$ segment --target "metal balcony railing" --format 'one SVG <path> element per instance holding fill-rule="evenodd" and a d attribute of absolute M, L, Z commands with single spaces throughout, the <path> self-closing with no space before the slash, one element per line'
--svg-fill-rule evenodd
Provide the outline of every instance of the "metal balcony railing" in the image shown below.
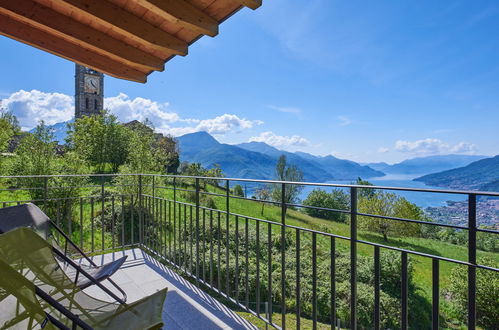
<path fill-rule="evenodd" d="M 348 254 L 349 263 L 340 267 L 348 267 L 349 281 L 349 316 L 340 326 L 352 329 L 358 328 L 358 266 L 359 248 L 372 249 L 372 288 L 374 292 L 371 325 L 378 330 L 382 324 L 381 283 L 381 253 L 390 250 L 400 254 L 400 287 L 398 313 L 399 326 L 403 329 L 411 328 L 410 317 L 409 259 L 417 257 L 431 265 L 431 297 L 430 328 L 439 329 L 441 302 L 440 267 L 443 262 L 467 267 L 467 325 L 471 330 L 476 328 L 476 273 L 479 268 L 499 275 L 499 268 L 477 263 L 477 233 L 499 234 L 497 230 L 477 227 L 477 197 L 499 198 L 499 193 L 333 184 L 147 174 L 97 175 L 20 176 L 0 177 L 1 207 L 30 202 L 37 204 L 86 252 L 93 253 L 136 247 L 140 247 L 186 276 L 205 289 L 224 298 L 276 328 L 287 328 L 286 316 L 292 313 L 296 319 L 293 327 L 300 328 L 304 315 L 316 329 L 318 322 L 329 323 L 332 329 L 338 324 L 338 293 L 337 278 L 339 253 Z M 363 213 L 358 210 L 359 192 L 366 190 L 407 191 L 416 193 L 447 194 L 466 196 L 468 204 L 466 226 L 424 221 L 393 216 Z M 398 222 L 450 228 L 466 231 L 468 236 L 467 261 L 420 251 L 415 248 L 404 248 L 358 238 L 358 218 L 362 217 Z M 333 209 L 286 203 L 286 190 L 297 186 L 306 186 L 343 189 L 349 196 L 349 209 Z M 289 209 L 303 209 L 308 208 L 346 214 L 349 235 L 338 235 L 333 229 L 322 230 L 292 225 Z M 279 189 L 280 202 L 232 195 L 231 188 L 236 183 L 250 185 L 272 185 L 273 189 Z M 279 221 L 248 210 L 248 204 L 267 205 L 274 214 L 278 214 Z M 329 301 L 322 303 L 320 311 L 318 302 L 328 292 Z M 318 274 L 325 265 L 328 273 L 326 279 Z M 311 296 L 304 296 L 304 287 L 310 288 Z"/>

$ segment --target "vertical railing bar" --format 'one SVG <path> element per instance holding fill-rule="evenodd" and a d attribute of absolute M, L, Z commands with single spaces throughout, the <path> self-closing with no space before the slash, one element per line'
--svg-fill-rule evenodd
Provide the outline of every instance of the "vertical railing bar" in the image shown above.
<path fill-rule="evenodd" d="M 476 269 L 474 265 L 476 265 L 476 231 L 477 227 L 476 222 L 476 194 L 469 194 L 468 197 L 468 262 L 474 266 L 468 266 L 468 329 L 475 329 L 476 325 Z"/>
<path fill-rule="evenodd" d="M 104 180 L 104 176 L 101 176 L 101 225 L 101 247 L 103 251 L 105 248 L 105 217 L 104 219 L 105 213 L 105 191 Z"/>
<path fill-rule="evenodd" d="M 193 221 L 192 206 L 189 206 L 189 241 L 190 245 L 189 264 L 189 270 L 192 274 L 192 270 L 195 262 L 196 278 L 199 278 L 199 221 L 196 219 L 199 219 L 199 210 L 196 205 L 196 211 L 194 220 L 196 223 L 196 230 L 195 228 L 196 234 L 196 260 L 194 260 L 193 249 Z"/>
<path fill-rule="evenodd" d="M 217 258 L 217 284 L 218 292 L 221 293 L 221 268 L 220 270 L 221 261 L 221 215 L 220 211 L 217 211 L 217 233 L 218 237 L 217 242 L 217 249 L 218 247 L 217 253 L 218 257 Z"/>
<path fill-rule="evenodd" d="M 374 306 L 374 324 L 375 330 L 380 330 L 380 281 L 381 275 L 380 254 L 380 250 L 379 246 L 375 246 L 374 249 Z"/>
<path fill-rule="evenodd" d="M 238 305 L 239 303 L 239 218 L 236 214 L 235 219 L 235 300 Z"/>
<path fill-rule="evenodd" d="M 121 228 L 121 235 L 122 249 L 124 249 L 125 241 L 125 200 L 124 202 L 125 196 L 123 195 L 121 195 L 121 211 L 122 215 Z"/>
<path fill-rule="evenodd" d="M 177 220 L 176 213 L 176 179 L 174 176 L 173 181 L 173 254 L 173 259 L 174 263 L 178 265 L 177 255 L 176 248 L 176 224 Z"/>
<path fill-rule="evenodd" d="M 170 261 L 173 261 L 172 254 L 172 233 L 173 229 L 172 224 L 172 217 L 171 219 L 172 213 L 172 205 L 171 201 L 168 201 L 168 225 L 169 223 L 168 230 L 168 249 L 169 257 Z"/>
<path fill-rule="evenodd" d="M 156 207 L 155 190 L 155 176 L 152 176 L 152 197 L 151 201 L 152 211 L 153 212 L 149 211 L 150 216 L 151 215 L 149 223 L 150 233 L 149 248 L 153 249 L 153 251 L 157 251 L 155 242 L 156 240 L 156 236 L 155 232 L 156 226 L 155 224 L 156 220 Z"/>
<path fill-rule="evenodd" d="M 316 232 L 313 232 L 312 235 L 312 308 L 313 330 L 317 329 L 317 260 L 316 262 L 317 255 L 317 251 L 316 247 L 317 241 Z"/>
<path fill-rule="evenodd" d="M 286 286 L 285 279 L 286 281 L 285 268 L 286 263 L 285 256 L 285 244 L 286 222 L 286 184 L 282 182 L 281 191 L 281 224 L 282 222 L 281 231 L 281 291 L 281 325 L 282 329 L 286 329 L 286 294 L 285 290 Z"/>
<path fill-rule="evenodd" d="M 138 232 L 139 239 L 139 243 L 143 245 L 143 202 L 142 183 L 142 175 L 138 175 L 138 189 L 139 209 L 139 234 Z"/>
<path fill-rule="evenodd" d="M 336 242 L 334 237 L 330 237 L 330 278 L 331 298 L 330 302 L 331 308 L 331 321 L 330 319 L 331 324 L 331 328 L 334 329 L 334 326 L 336 318 Z"/>
<path fill-rule="evenodd" d="M 351 187 L 350 190 L 350 258 L 350 279 L 351 283 L 350 302 L 350 328 L 353 330 L 357 330 L 357 187 Z"/>
<path fill-rule="evenodd" d="M 69 236 L 72 241 L 73 239 L 72 222 L 72 201 L 70 198 L 68 201 L 68 236 Z"/>
<path fill-rule="evenodd" d="M 256 223 L 256 242 L 255 240 L 256 246 L 256 312 L 259 317 L 260 313 L 260 221 L 257 220 Z"/>
<path fill-rule="evenodd" d="M 437 330 L 439 329 L 439 261 L 437 258 L 433 258 L 432 261 L 432 329 Z"/>
<path fill-rule="evenodd" d="M 132 193 L 130 196 L 130 220 L 131 218 L 130 225 L 130 240 L 131 244 L 134 244 L 135 240 L 134 239 L 134 215 L 135 211 L 134 202 L 134 196 Z"/>
<path fill-rule="evenodd" d="M 268 230 L 267 234 L 268 246 L 268 257 L 267 255 L 268 261 L 268 294 L 268 320 L 271 324 L 272 322 L 272 269 L 272 245 L 271 236 L 272 234 L 271 223 L 268 223 Z"/>
<path fill-rule="evenodd" d="M 184 218 L 184 229 L 183 233 L 184 237 L 183 236 L 184 246 L 184 252 L 183 256 L 184 256 L 183 260 L 184 268 L 184 272 L 187 273 L 188 271 L 188 265 L 189 267 L 189 272 L 191 271 L 191 267 L 190 260 L 192 260 L 192 258 L 187 259 L 187 206 L 185 203 L 183 212 Z M 189 213 L 190 222 L 192 223 L 192 212 Z M 192 210 L 192 206 L 190 206 L 189 209 Z M 192 237 L 190 234 L 190 238 L 192 239 Z"/>
<path fill-rule="evenodd" d="M 80 249 L 84 250 L 83 249 L 83 199 L 81 196 L 79 200 L 80 206 Z"/>
<path fill-rule="evenodd" d="M 94 197 L 91 197 L 91 236 L 91 252 L 94 252 L 95 250 L 94 242 L 95 242 L 94 232 L 95 230 L 94 211 Z"/>
<path fill-rule="evenodd" d="M 167 240 L 168 240 L 170 229 L 170 202 L 165 199 L 167 198 L 163 199 L 163 225 L 164 235 L 163 240 L 164 244 L 163 248 L 164 248 L 163 252 L 163 256 L 167 259 L 168 259 L 169 253 Z M 168 205 L 168 218 L 167 215 L 167 209 L 166 205 Z"/>
<path fill-rule="evenodd" d="M 230 210 L 230 185 L 229 180 L 226 180 L 226 282 L 227 296 L 231 297 L 230 296 L 230 289 L 229 268 L 229 260 L 230 238 L 229 226 Z"/>
<path fill-rule="evenodd" d="M 245 256 L 246 254 L 245 261 L 245 306 L 248 311 L 249 309 L 249 222 L 248 218 L 245 218 Z"/>
<path fill-rule="evenodd" d="M 401 277 L 401 329 L 408 329 L 408 268 L 408 259 L 407 252 L 402 252 L 401 257 L 402 276 Z"/>
<path fill-rule="evenodd" d="M 301 275 L 300 254 L 300 250 L 301 246 L 300 239 L 300 229 L 297 228 L 296 231 L 296 287 L 296 326 L 297 330 L 301 328 L 301 294 L 300 285 Z"/>
<path fill-rule="evenodd" d="M 112 244 L 112 248 L 114 251 L 115 247 L 115 197 L 113 194 L 111 197 L 111 207 L 112 211 L 111 224 Z"/>
<path fill-rule="evenodd" d="M 226 286 L 227 294 L 230 298 L 230 285 L 229 270 L 230 272 L 229 263 L 230 259 L 229 261 L 230 253 L 229 255 L 230 244 L 229 219 L 227 215 L 226 216 L 226 262 L 225 267 L 226 265 Z"/>
<path fill-rule="evenodd" d="M 202 266 L 202 278 L 205 283 L 206 281 L 206 276 L 205 278 L 206 270 L 206 243 L 206 229 L 205 231 L 206 225 L 206 210 L 202 208 Z"/>
<path fill-rule="evenodd" d="M 210 252 L 210 258 L 209 271 L 210 285 L 213 290 L 213 239 L 212 235 L 213 227 L 213 210 L 210 210 L 210 215 L 209 232 Z"/>

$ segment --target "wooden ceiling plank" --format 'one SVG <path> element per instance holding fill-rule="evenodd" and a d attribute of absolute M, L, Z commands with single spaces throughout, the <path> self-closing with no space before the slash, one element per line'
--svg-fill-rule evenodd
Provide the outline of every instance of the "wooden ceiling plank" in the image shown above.
<path fill-rule="evenodd" d="M 262 5 L 262 0 L 235 0 L 242 5 L 243 5 L 254 10 L 258 8 Z"/>
<path fill-rule="evenodd" d="M 49 8 L 29 0 L 18 1 L 0 0 L 0 12 L 12 17 L 16 20 L 30 24 L 46 32 L 79 44 L 98 53 L 101 53 L 126 64 L 146 71 L 153 70 L 162 71 L 164 68 L 164 63 L 162 59 L 155 57 L 148 53 L 142 51 L 112 37 L 100 31 L 78 22 Z"/>
<path fill-rule="evenodd" d="M 133 0 L 138 4 L 160 16 L 164 19 L 172 22 L 182 27 L 196 32 L 202 34 L 208 35 L 212 37 L 218 35 L 218 22 L 214 19 L 193 5 L 183 0 Z"/>
<path fill-rule="evenodd" d="M 73 43 L 48 33 L 32 26 L 16 20 L 9 16 L 0 13 L 0 20 L 2 23 L 0 26 L 0 34 L 27 44 L 42 50 L 94 69 L 114 77 L 127 80 L 144 83 L 146 82 L 147 73 L 135 69 L 120 62 L 115 61 L 107 57 L 93 51 L 79 47 Z"/>
<path fill-rule="evenodd" d="M 107 1 L 99 0 L 52 0 L 53 3 L 59 6 L 65 6 L 70 8 L 73 12 L 93 20 L 97 20 L 102 24 L 107 26 L 129 38 L 139 42 L 144 45 L 144 47 L 153 49 L 157 51 L 164 52 L 166 56 L 173 54 L 184 56 L 188 54 L 188 43 L 158 28 L 114 4 Z"/>

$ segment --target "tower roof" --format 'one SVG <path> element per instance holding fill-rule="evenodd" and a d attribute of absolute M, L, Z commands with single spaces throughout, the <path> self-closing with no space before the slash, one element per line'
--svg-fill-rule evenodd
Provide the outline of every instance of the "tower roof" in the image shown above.
<path fill-rule="evenodd" d="M 177 55 L 186 56 L 188 51 L 188 46 L 204 35 L 217 36 L 219 24 L 245 6 L 256 10 L 261 4 L 261 0 L 24 0 L 18 1 L 0 0 L 0 34 L 22 42 L 107 74 L 114 77 L 144 83 L 151 72 L 164 70 L 164 64 Z"/>

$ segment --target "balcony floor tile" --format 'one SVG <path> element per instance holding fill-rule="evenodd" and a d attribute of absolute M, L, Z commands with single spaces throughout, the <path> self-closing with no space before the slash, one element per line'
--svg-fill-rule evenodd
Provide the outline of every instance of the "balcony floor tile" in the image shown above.
<path fill-rule="evenodd" d="M 111 278 L 125 290 L 128 297 L 127 301 L 132 302 L 137 300 L 165 287 L 169 288 L 163 312 L 164 329 L 257 329 L 257 328 L 215 299 L 184 279 L 164 265 L 158 262 L 141 249 L 136 248 L 123 251 L 94 256 L 93 261 L 99 264 L 127 255 L 128 257 L 122 268 L 115 274 Z M 84 291 L 99 299 L 108 300 L 112 299 L 94 285 Z M 103 284 L 114 292 L 117 291 L 105 280 Z"/>

